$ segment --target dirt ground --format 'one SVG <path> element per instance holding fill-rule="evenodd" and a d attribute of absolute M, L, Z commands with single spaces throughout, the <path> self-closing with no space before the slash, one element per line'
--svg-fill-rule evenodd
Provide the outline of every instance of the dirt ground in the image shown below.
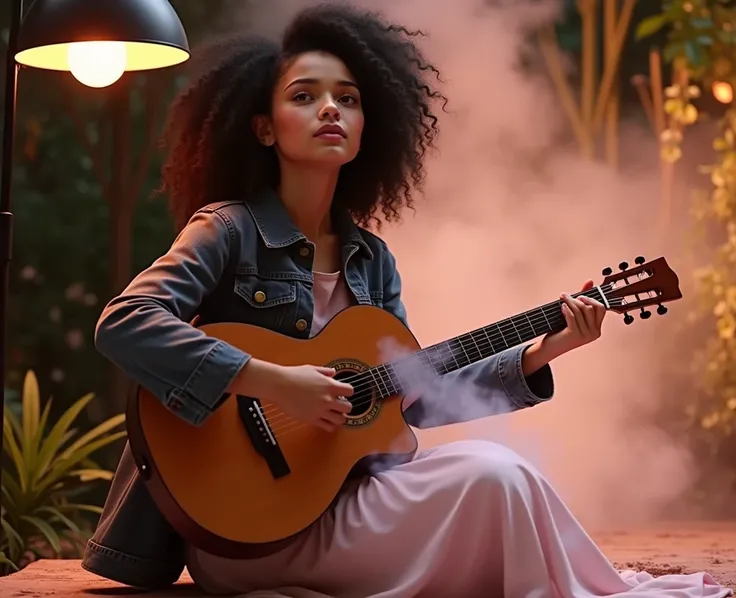
<path fill-rule="evenodd" d="M 736 590 L 736 523 L 679 524 L 663 524 L 647 529 L 599 533 L 592 534 L 605 553 L 619 569 L 645 570 L 655 575 L 708 571 L 722 583 Z M 127 591 L 114 584 L 99 579 L 81 570 L 78 561 L 47 561 L 38 562 L 16 574 L 0 579 L 0 597 L 5 598 L 88 598 L 95 595 L 130 595 Z M 150 598 L 177 596 L 196 598 L 202 596 L 191 584 L 189 577 L 185 573 L 175 591 L 145 595 Z"/>

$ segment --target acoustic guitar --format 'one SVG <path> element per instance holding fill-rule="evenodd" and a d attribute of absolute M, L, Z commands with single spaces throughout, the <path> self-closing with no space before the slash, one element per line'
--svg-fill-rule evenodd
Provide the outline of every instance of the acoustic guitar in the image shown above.
<path fill-rule="evenodd" d="M 329 507 L 351 475 L 378 456 L 382 463 L 410 461 L 418 448 L 416 437 L 402 415 L 402 399 L 408 385 L 402 374 L 408 362 L 437 377 L 566 326 L 558 300 L 420 350 L 414 335 L 396 318 L 377 306 L 354 306 L 336 315 L 320 333 L 308 340 L 296 339 L 251 325 L 228 323 L 201 326 L 206 334 L 225 341 L 262 360 L 287 366 L 309 364 L 336 367 L 338 378 L 354 386 L 351 411 L 344 426 L 332 433 L 293 419 L 273 404 L 246 396 L 229 396 L 200 427 L 191 426 L 168 410 L 151 393 L 139 387 L 129 403 L 127 422 L 130 445 L 139 471 L 159 509 L 181 536 L 208 553 L 233 558 L 251 558 L 275 552 L 309 528 Z M 627 325 L 634 320 L 630 312 L 638 311 L 643 320 L 652 316 L 647 308 L 654 305 L 658 314 L 667 313 L 664 304 L 682 298 L 678 278 L 663 257 L 646 263 L 640 256 L 631 268 L 623 262 L 618 273 L 605 268 L 601 284 L 582 294 L 600 301 L 609 310 L 623 314 Z M 381 345 L 388 338 L 407 352 L 394 361 L 383 362 Z"/>

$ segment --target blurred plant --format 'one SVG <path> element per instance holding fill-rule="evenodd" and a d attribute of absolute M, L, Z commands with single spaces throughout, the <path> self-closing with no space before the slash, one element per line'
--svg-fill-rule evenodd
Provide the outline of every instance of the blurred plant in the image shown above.
<path fill-rule="evenodd" d="M 70 550 L 77 552 L 85 538 L 80 515 L 85 512 L 99 514 L 102 510 L 97 506 L 77 502 L 77 497 L 90 488 L 91 482 L 112 479 L 112 472 L 100 468 L 90 459 L 93 453 L 123 437 L 125 432 L 117 429 L 124 423 L 124 415 L 114 416 L 80 437 L 72 425 L 94 397 L 89 394 L 78 400 L 53 425 L 48 421 L 52 400 L 48 400 L 41 412 L 38 383 L 33 372 L 29 370 L 25 377 L 22 398 L 22 410 L 20 419 L 6 406 L 3 430 L 2 515 L 2 537 L 0 541 L 0 571 L 6 573 L 37 557 L 60 556 Z"/>
<path fill-rule="evenodd" d="M 673 163 L 679 160 L 682 155 L 681 145 L 683 140 L 683 132 L 684 128 L 695 123 L 699 116 L 698 110 L 692 101 L 700 96 L 700 88 L 694 85 L 686 85 L 674 84 L 664 89 L 665 100 L 664 105 L 664 112 L 669 116 L 667 127 L 660 135 L 660 151 L 662 160 L 668 163 Z"/>
<path fill-rule="evenodd" d="M 696 397 L 685 407 L 683 417 L 672 416 L 679 431 L 686 430 L 697 455 L 703 459 L 702 476 L 707 479 L 716 469 L 720 482 L 726 474 L 731 493 L 736 486 L 735 447 L 733 439 L 736 428 L 736 108 L 732 105 L 736 80 L 736 9 L 730 0 L 670 0 L 662 3 L 663 11 L 640 22 L 637 29 L 638 38 L 646 37 L 663 28 L 667 28 L 667 44 L 663 52 L 664 59 L 686 70 L 688 80 L 711 92 L 710 97 L 702 97 L 702 105 L 716 109 L 722 116 L 713 142 L 714 158 L 712 163 L 701 168 L 701 172 L 709 176 L 708 187 L 696 195 L 692 210 L 696 229 L 707 253 L 706 265 L 696 271 L 697 308 L 689 319 L 687 334 L 692 338 L 705 331 L 704 343 L 689 364 L 695 381 Z M 668 88 L 664 109 L 672 116 L 682 116 L 681 127 L 696 120 L 698 111 L 690 101 L 698 96 L 689 92 L 695 86 L 689 86 L 688 90 Z M 676 129 L 663 140 L 663 148 L 675 161 L 682 154 Z M 733 502 L 721 492 L 724 504 Z M 714 496 L 705 497 L 712 503 Z"/>
<path fill-rule="evenodd" d="M 688 415 L 696 427 L 705 432 L 700 441 L 707 444 L 709 452 L 716 454 L 726 451 L 736 429 L 736 109 L 730 107 L 721 121 L 718 135 L 713 142 L 716 158 L 712 164 L 701 167 L 701 172 L 709 176 L 711 185 L 708 191 L 697 195 L 693 211 L 702 238 L 718 240 L 708 263 L 696 271 L 700 312 L 692 319 L 697 325 L 706 326 L 712 331 L 702 351 L 698 354 L 694 364 L 699 374 L 702 395 L 699 401 L 688 409 Z"/>

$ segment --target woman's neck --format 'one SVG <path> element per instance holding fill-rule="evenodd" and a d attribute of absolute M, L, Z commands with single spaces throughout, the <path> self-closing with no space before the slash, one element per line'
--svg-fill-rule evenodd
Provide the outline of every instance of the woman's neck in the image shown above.
<path fill-rule="evenodd" d="M 299 168 L 289 164 L 285 169 L 282 163 L 280 186 L 278 190 L 279 196 L 291 218 L 308 239 L 315 242 L 322 236 L 332 234 L 333 230 L 331 215 L 331 207 L 338 178 L 339 171 L 316 170 L 312 168 Z"/>

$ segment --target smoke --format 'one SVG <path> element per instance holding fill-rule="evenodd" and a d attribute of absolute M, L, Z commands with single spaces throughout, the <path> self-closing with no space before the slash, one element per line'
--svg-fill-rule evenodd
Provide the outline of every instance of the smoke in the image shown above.
<path fill-rule="evenodd" d="M 387 228 L 383 234 L 396 256 L 404 283 L 403 295 L 412 329 L 424 347 L 558 298 L 560 291 L 577 291 L 587 278 L 597 279 L 601 269 L 642 254 L 651 259 L 661 254 L 654 237 L 658 190 L 656 146 L 649 132 L 622 124 L 621 145 L 627 168 L 619 174 L 602 164 L 583 159 L 567 141 L 564 115 L 540 64 L 535 69 L 531 30 L 557 17 L 559 5 L 554 2 L 523 0 L 497 1 L 492 7 L 478 0 L 364 0 L 358 4 L 385 12 L 389 17 L 429 33 L 423 49 L 442 71 L 450 114 L 443 115 L 439 154 L 430 161 L 427 192 L 414 217 L 410 212 L 401 226 Z M 624 326 L 617 314 L 608 314 L 601 339 L 553 362 L 557 397 L 533 409 L 420 433 L 424 445 L 467 437 L 486 438 L 507 444 L 535 463 L 550 479 L 576 515 L 587 525 L 600 526 L 649 521 L 683 491 L 691 480 L 692 462 L 682 448 L 648 424 L 662 394 L 656 378 L 658 351 L 657 336 L 684 314 L 674 305 L 668 316 Z M 247 8 L 247 26 L 264 33 L 278 32 L 294 11 L 310 2 L 269 0 Z M 454 388 L 467 404 L 475 389 Z M 520 69 L 521 57 L 531 61 L 531 68 Z"/>

